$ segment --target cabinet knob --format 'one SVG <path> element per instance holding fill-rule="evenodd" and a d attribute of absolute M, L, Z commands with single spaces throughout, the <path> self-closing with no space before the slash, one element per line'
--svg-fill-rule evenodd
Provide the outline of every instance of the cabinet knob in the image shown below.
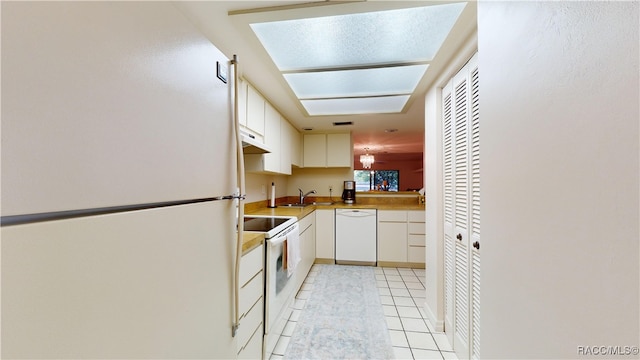
<path fill-rule="evenodd" d="M 480 245 L 478 241 L 476 241 L 471 245 L 478 250 L 480 249 Z"/>
<path fill-rule="evenodd" d="M 460 233 L 456 235 L 456 237 L 458 240 L 462 240 L 462 236 Z"/>

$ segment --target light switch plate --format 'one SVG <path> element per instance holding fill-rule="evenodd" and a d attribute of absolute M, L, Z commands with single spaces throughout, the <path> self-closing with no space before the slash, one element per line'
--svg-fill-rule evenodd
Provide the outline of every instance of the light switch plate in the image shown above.
<path fill-rule="evenodd" d="M 217 61 L 217 77 L 226 84 L 227 83 L 228 71 L 226 66 Z"/>

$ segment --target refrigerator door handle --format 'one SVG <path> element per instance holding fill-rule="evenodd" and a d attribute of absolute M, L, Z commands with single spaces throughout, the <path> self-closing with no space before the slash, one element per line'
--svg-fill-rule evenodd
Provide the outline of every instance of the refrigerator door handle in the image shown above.
<path fill-rule="evenodd" d="M 237 199 L 244 200 L 246 199 L 246 195 L 241 195 L 233 194 L 235 195 L 230 195 L 220 196 L 212 198 L 214 200 L 233 200 Z"/>

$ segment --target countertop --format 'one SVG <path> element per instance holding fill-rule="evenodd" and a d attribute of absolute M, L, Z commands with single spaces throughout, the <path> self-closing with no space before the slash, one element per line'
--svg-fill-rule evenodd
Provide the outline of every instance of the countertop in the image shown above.
<path fill-rule="evenodd" d="M 425 210 L 425 204 L 345 204 L 341 202 L 337 202 L 332 205 L 310 205 L 303 208 L 293 207 L 280 207 L 272 208 L 264 207 L 251 211 L 247 211 L 246 214 L 259 215 L 282 216 L 296 216 L 299 220 L 310 214 L 317 209 L 367 209 L 390 210 Z"/>
<path fill-rule="evenodd" d="M 345 204 L 342 202 L 337 202 L 331 205 L 310 205 L 302 208 L 296 207 L 278 207 L 274 208 L 262 207 L 245 212 L 246 215 L 258 215 L 281 216 L 293 216 L 300 220 L 318 209 L 332 210 L 333 209 L 367 209 L 390 210 L 425 210 L 425 205 L 423 204 Z M 244 232 L 242 249 L 243 255 L 256 247 L 264 243 L 265 238 L 263 233 Z"/>
<path fill-rule="evenodd" d="M 243 232 L 242 254 L 245 254 L 257 247 L 263 244 L 265 240 L 265 237 L 263 233 L 247 232 Z"/>

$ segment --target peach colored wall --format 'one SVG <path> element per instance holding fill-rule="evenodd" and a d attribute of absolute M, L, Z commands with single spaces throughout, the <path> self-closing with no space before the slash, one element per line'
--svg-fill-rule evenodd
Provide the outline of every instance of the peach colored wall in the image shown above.
<path fill-rule="evenodd" d="M 411 160 L 399 160 L 385 159 L 383 163 L 375 163 L 371 166 L 373 170 L 399 170 L 399 191 L 406 191 L 408 188 L 413 189 L 419 189 L 423 187 L 423 161 L 421 157 L 419 159 Z M 354 170 L 364 170 L 359 160 L 359 155 L 354 158 Z"/>

